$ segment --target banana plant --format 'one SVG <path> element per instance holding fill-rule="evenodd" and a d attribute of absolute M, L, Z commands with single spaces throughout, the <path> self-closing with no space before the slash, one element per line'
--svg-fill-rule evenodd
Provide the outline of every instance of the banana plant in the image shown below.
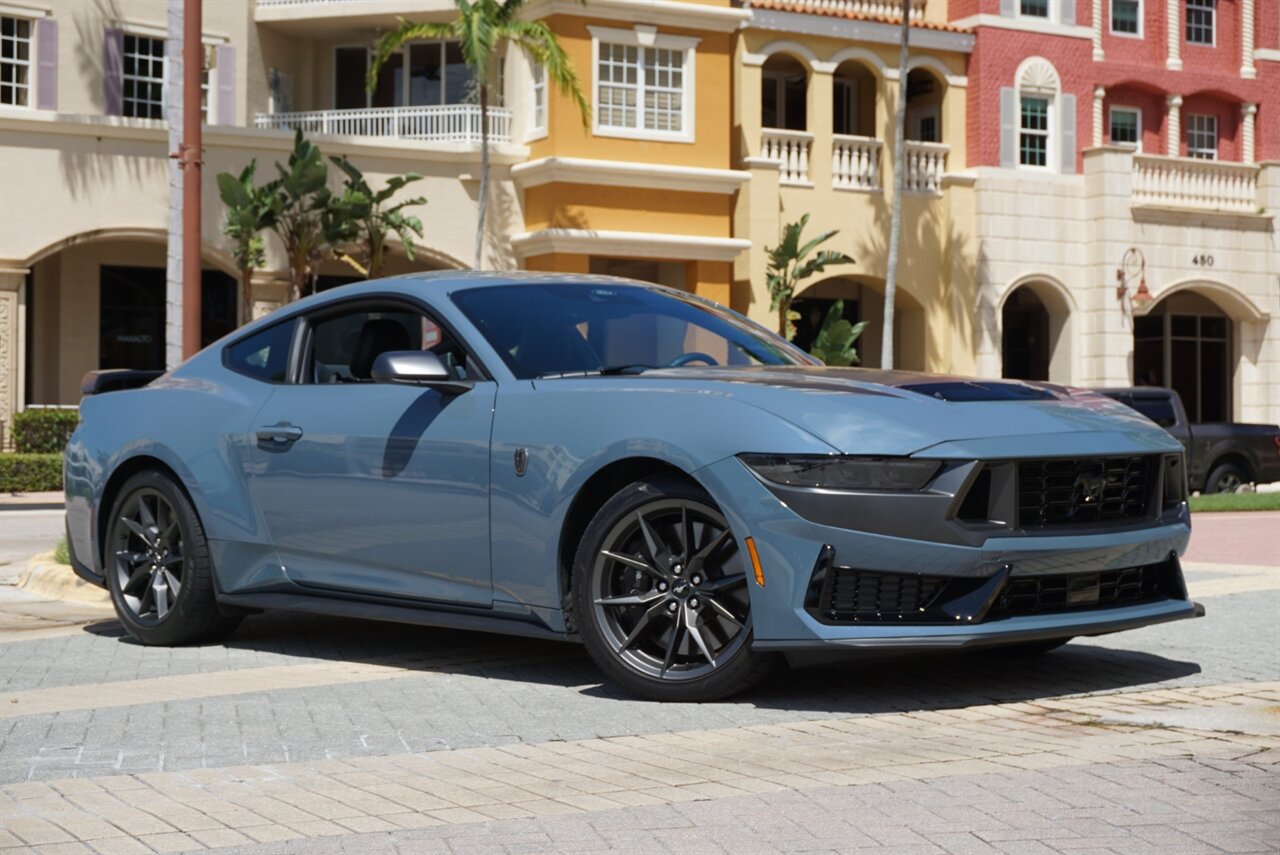
<path fill-rule="evenodd" d="M 362 172 L 344 156 L 329 158 L 346 175 L 341 196 L 330 219 L 338 226 L 337 234 L 331 232 L 335 255 L 369 279 L 380 277 L 385 260 L 387 238 L 393 233 L 400 238 L 409 261 L 414 259 L 414 235 L 422 239 L 424 232 L 422 220 L 406 212 L 408 208 L 427 204 L 427 198 L 419 196 L 389 204 L 391 199 L 406 185 L 422 179 L 421 175 L 410 173 L 391 177 L 382 190 L 373 191 Z M 342 249 L 345 242 L 354 245 L 354 253 Z"/>
<path fill-rule="evenodd" d="M 326 219 L 335 217 L 333 193 L 327 188 L 328 170 L 320 150 L 297 130 L 294 145 L 286 164 L 275 163 L 278 177 L 263 188 L 269 195 L 269 229 L 276 234 L 284 246 L 290 269 L 290 296 L 294 301 L 312 290 L 327 241 Z"/>
<path fill-rule="evenodd" d="M 794 322 L 797 316 L 790 308 L 798 287 L 802 281 L 832 265 L 855 263 L 853 258 L 839 251 L 823 250 L 814 253 L 818 246 L 835 236 L 839 231 L 829 230 L 801 245 L 801 235 L 810 217 L 806 213 L 799 221 L 785 225 L 781 242 L 775 248 L 766 248 L 768 259 L 766 279 L 771 299 L 771 310 L 779 312 L 779 331 L 788 340 L 793 340 L 796 330 Z"/>
<path fill-rule="evenodd" d="M 261 232 L 271 226 L 272 209 L 270 195 L 264 188 L 255 187 L 256 158 L 238 175 L 231 173 L 218 173 L 216 180 L 225 209 L 221 231 L 232 243 L 231 251 L 240 273 L 241 285 L 240 323 L 244 324 L 252 320 L 251 280 L 254 271 L 265 265 L 265 243 Z"/>
<path fill-rule="evenodd" d="M 869 322 L 863 321 L 853 324 L 842 317 L 844 307 L 843 300 L 836 300 L 828 311 L 812 346 L 810 353 L 830 366 L 848 366 L 860 364 L 860 359 L 854 347 L 856 341 Z"/>

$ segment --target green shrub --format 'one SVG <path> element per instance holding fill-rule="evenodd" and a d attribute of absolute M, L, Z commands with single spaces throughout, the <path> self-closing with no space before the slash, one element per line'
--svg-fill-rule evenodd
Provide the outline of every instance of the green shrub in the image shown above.
<path fill-rule="evenodd" d="M 21 453 L 0 453 L 0 492 L 34 492 L 62 490 L 62 453 L 25 454 Z"/>
<path fill-rule="evenodd" d="M 13 432 L 16 452 L 26 454 L 61 453 L 79 421 L 78 409 L 28 409 L 13 416 Z"/>
<path fill-rule="evenodd" d="M 61 564 L 70 565 L 70 555 L 67 538 L 63 537 L 59 541 L 55 547 L 54 552 L 54 561 Z"/>

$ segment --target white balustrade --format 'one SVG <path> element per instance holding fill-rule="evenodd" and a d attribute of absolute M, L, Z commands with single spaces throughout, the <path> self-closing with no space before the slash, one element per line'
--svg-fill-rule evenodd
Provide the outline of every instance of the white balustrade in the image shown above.
<path fill-rule="evenodd" d="M 778 164 L 780 172 L 779 183 L 785 185 L 811 186 L 809 175 L 809 160 L 814 136 L 808 132 L 766 128 L 762 130 L 761 158 Z"/>
<path fill-rule="evenodd" d="M 942 179 L 946 169 L 946 160 L 950 147 L 944 144 L 913 141 L 906 141 L 902 167 L 905 171 L 904 182 L 905 192 L 936 195 L 942 192 Z"/>
<path fill-rule="evenodd" d="M 398 138 L 439 142 L 479 142 L 481 134 L 481 114 L 479 106 L 474 104 L 420 106 L 259 114 L 254 117 L 255 128 L 299 130 L 309 133 Z M 509 142 L 511 137 L 511 111 L 505 108 L 489 107 L 489 139 L 494 142 Z"/>
<path fill-rule="evenodd" d="M 1137 154 L 1133 159 L 1132 204 L 1205 210 L 1218 210 L 1250 213 L 1259 210 L 1257 187 L 1259 167 L 1255 165 L 1190 158 L 1145 155 Z"/>
<path fill-rule="evenodd" d="M 789 0 L 790 11 L 828 13 L 833 12 L 865 17 L 899 18 L 901 11 L 901 0 Z M 927 0 L 912 0 L 911 15 L 913 19 L 922 16 Z M 748 1 L 747 6 L 754 5 Z"/>
<path fill-rule="evenodd" d="M 880 161 L 882 144 L 879 139 L 838 134 L 833 136 L 832 167 L 832 184 L 835 189 L 856 190 L 880 190 Z"/>

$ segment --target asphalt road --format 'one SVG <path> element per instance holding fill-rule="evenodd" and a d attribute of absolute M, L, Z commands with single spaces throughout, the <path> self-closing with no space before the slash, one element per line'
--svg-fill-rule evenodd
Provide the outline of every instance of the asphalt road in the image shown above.
<path fill-rule="evenodd" d="M 0 510 L 0 584 L 12 584 L 30 557 L 54 547 L 64 533 L 64 512 L 60 510 Z"/>

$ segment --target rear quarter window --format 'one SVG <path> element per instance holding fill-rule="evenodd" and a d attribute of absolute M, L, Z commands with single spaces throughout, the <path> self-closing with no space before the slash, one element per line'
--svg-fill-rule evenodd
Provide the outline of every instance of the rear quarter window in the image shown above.
<path fill-rule="evenodd" d="M 296 320 L 290 319 L 228 345 L 224 351 L 224 365 L 237 373 L 266 382 L 275 383 L 286 382 L 289 354 Z"/>
<path fill-rule="evenodd" d="M 1132 400 L 1125 402 L 1159 426 L 1167 428 L 1176 425 L 1176 415 L 1171 401 L 1168 397 L 1146 396 L 1134 396 Z"/>

